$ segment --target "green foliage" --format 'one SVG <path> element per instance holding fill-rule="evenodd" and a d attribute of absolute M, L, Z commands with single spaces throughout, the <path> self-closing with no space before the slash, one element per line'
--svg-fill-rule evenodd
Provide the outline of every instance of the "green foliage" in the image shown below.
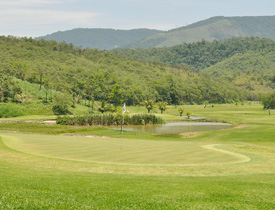
<path fill-rule="evenodd" d="M 23 114 L 24 113 L 20 110 L 16 109 L 16 107 L 6 106 L 2 106 L 1 104 L 0 109 L 0 118 L 4 118 L 13 117 L 22 116 Z"/>
<path fill-rule="evenodd" d="M 182 116 L 184 111 L 184 107 L 180 106 L 182 107 L 178 107 L 178 111 L 180 116 Z"/>
<path fill-rule="evenodd" d="M 268 94 L 262 96 L 261 101 L 262 105 L 263 103 L 264 109 L 275 109 L 275 92 Z"/>
<path fill-rule="evenodd" d="M 19 85 L 12 77 L 0 73 L 0 102 L 6 102 L 10 99 L 13 101 L 17 101 L 17 98 L 19 101 L 19 97 L 17 97 L 18 95 L 22 93 L 21 87 Z"/>
<path fill-rule="evenodd" d="M 257 38 L 233 38 L 221 41 L 216 41 L 210 42 L 202 41 L 190 44 L 186 44 L 167 48 L 145 49 L 133 49 L 129 50 L 123 49 L 118 49 L 113 52 L 119 55 L 125 55 L 140 59 L 151 61 L 163 62 L 169 65 L 185 69 L 187 64 L 192 67 L 192 71 L 198 71 L 203 77 L 199 83 L 193 84 L 186 88 L 188 92 L 185 96 L 183 101 L 188 102 L 191 104 L 195 101 L 209 101 L 209 103 L 231 102 L 234 100 L 260 100 L 260 95 L 265 92 L 269 92 L 275 88 L 275 84 L 273 78 L 275 74 L 274 65 L 275 41 L 267 39 Z M 236 87 L 240 90 L 233 90 L 232 87 Z M 189 72 L 189 79 L 193 75 Z M 221 83 L 216 85 L 214 81 Z"/>
<path fill-rule="evenodd" d="M 91 126 L 102 125 L 107 126 L 116 125 L 121 125 L 122 123 L 122 114 L 104 114 L 100 115 L 96 114 L 91 114 L 93 115 L 73 116 L 60 116 L 58 117 L 56 122 L 57 124 L 66 125 L 83 125 L 81 126 L 87 125 Z M 154 115 L 144 114 L 137 114 L 139 115 L 135 115 L 129 116 L 130 115 L 125 115 L 124 120 L 124 124 L 127 125 L 138 125 L 159 124 L 163 124 L 164 122 L 161 118 Z"/>
<path fill-rule="evenodd" d="M 120 87 L 117 83 L 111 90 L 111 91 L 108 96 L 109 99 L 111 103 L 112 103 L 117 107 L 119 104 L 120 106 L 123 100 L 122 99 L 122 92 Z"/>
<path fill-rule="evenodd" d="M 162 113 L 168 109 L 168 106 L 167 108 L 168 103 L 166 102 L 158 102 L 157 106 L 158 104 L 158 108 L 161 112 L 161 114 L 164 114 Z"/>
<path fill-rule="evenodd" d="M 1 57 L 0 72 L 3 75 L 15 77 L 29 83 L 38 85 L 38 92 L 41 84 L 41 90 L 38 94 L 40 99 L 45 101 L 50 102 L 54 91 L 63 92 L 69 92 L 79 103 L 81 100 L 96 101 L 104 101 L 118 105 L 123 101 L 128 105 L 137 105 L 149 98 L 155 101 L 164 101 L 170 104 L 195 103 L 200 103 L 203 101 L 209 101 L 213 103 L 231 102 L 232 98 L 239 98 L 246 97 L 248 94 L 225 81 L 214 81 L 212 78 L 192 72 L 187 67 L 186 70 L 172 68 L 160 63 L 149 63 L 128 58 L 114 55 L 108 52 L 89 49 L 81 49 L 70 44 L 60 43 L 59 44 L 54 41 L 36 40 L 28 38 L 22 38 L 18 39 L 10 36 L 8 37 L 0 37 L 0 52 L 4 52 Z M 24 89 L 24 98 L 29 97 L 33 97 L 36 92 L 29 89 Z"/>
<path fill-rule="evenodd" d="M 144 105 L 148 112 L 149 114 L 150 112 L 154 107 L 154 101 L 152 100 L 146 100 L 143 102 L 143 106 Z"/>
<path fill-rule="evenodd" d="M 53 100 L 54 105 L 53 105 L 52 109 L 55 115 L 60 115 L 71 114 L 71 112 L 69 110 L 69 106 L 72 105 L 72 98 L 67 94 L 55 94 Z"/>
<path fill-rule="evenodd" d="M 203 69 L 213 65 L 230 57 L 237 54 L 244 53 L 250 50 L 253 51 L 259 52 L 263 50 L 268 51 L 274 51 L 275 45 L 275 41 L 267 39 L 261 38 L 232 38 L 224 40 L 218 41 L 217 40 L 210 42 L 204 41 L 200 41 L 193 43 L 178 45 L 171 47 L 158 48 L 148 49 L 116 49 L 112 51 L 114 54 L 119 55 L 130 56 L 141 60 L 145 60 L 153 62 L 162 62 L 167 64 L 171 66 L 182 68 L 187 68 L 185 65 L 187 64 L 192 67 L 196 69 Z"/>
<path fill-rule="evenodd" d="M 105 112 L 113 110 L 112 109 L 111 105 L 107 103 L 107 102 L 103 100 L 104 101 L 101 101 L 97 108 L 97 110 L 103 114 Z"/>
<path fill-rule="evenodd" d="M 186 115 L 188 118 L 189 119 L 192 114 L 192 113 L 188 111 L 187 113 L 186 111 Z"/>

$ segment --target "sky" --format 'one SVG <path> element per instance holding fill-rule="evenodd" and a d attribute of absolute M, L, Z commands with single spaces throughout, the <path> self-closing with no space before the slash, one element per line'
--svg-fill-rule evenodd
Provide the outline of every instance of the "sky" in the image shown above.
<path fill-rule="evenodd" d="M 168 30 L 183 26 L 215 16 L 260 16 L 275 15 L 275 0 L 0 0 L 0 35 L 9 35 L 23 37 L 32 37 L 43 36 L 55 32 L 69 30 L 76 28 L 102 28 L 127 29 L 146 28 L 164 30 Z"/>

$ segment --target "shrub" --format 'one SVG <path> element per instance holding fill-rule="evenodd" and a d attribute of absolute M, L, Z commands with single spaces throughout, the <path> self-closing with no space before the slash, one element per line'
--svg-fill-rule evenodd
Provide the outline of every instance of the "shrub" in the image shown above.
<path fill-rule="evenodd" d="M 0 118 L 4 118 L 13 117 L 22 116 L 23 114 L 23 112 L 14 107 L 4 106 L 0 106 Z"/>
<path fill-rule="evenodd" d="M 68 109 L 69 105 L 73 104 L 72 103 L 72 101 L 71 96 L 63 94 L 56 94 L 53 99 L 54 105 L 53 104 L 52 111 L 53 111 L 55 115 L 60 115 L 71 114 L 69 110 Z"/>
<path fill-rule="evenodd" d="M 263 96 L 262 96 L 261 101 L 262 105 L 263 103 L 264 109 L 275 109 L 275 92 L 272 93 L 268 94 L 267 94 Z"/>

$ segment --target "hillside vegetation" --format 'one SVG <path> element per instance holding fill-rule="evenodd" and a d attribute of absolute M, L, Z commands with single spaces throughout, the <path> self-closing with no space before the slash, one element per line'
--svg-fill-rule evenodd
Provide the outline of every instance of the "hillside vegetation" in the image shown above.
<path fill-rule="evenodd" d="M 160 62 L 179 68 L 184 68 L 187 64 L 194 71 L 222 81 L 230 82 L 232 86 L 237 86 L 252 93 L 254 99 L 259 99 L 262 93 L 273 91 L 275 80 L 274 78 L 275 74 L 274 62 L 275 58 L 275 42 L 269 39 L 252 37 L 250 38 L 232 38 L 222 41 L 215 41 L 211 42 L 203 41 L 190 44 L 186 44 L 170 47 L 147 49 L 116 49 L 112 51 L 114 54 L 133 57 L 141 60 L 155 62 Z"/>
<path fill-rule="evenodd" d="M 139 104 L 147 99 L 151 99 L 155 101 L 165 101 L 171 104 L 192 103 L 203 103 L 204 101 L 215 102 L 223 102 L 237 100 L 242 100 L 248 98 L 248 94 L 229 84 L 213 80 L 209 77 L 202 76 L 187 69 L 177 69 L 161 64 L 137 61 L 132 58 L 119 57 L 107 52 L 89 49 L 83 49 L 75 47 L 71 44 L 59 43 L 54 41 L 36 40 L 29 38 L 0 37 L 0 43 L 1 61 L 0 65 L 1 81 L 1 100 L 4 101 L 8 97 L 14 99 L 13 95 L 9 95 L 14 85 L 10 82 L 11 78 L 15 78 L 32 83 L 38 84 L 37 88 L 44 87 L 44 91 L 50 90 L 54 90 L 72 95 L 75 101 L 80 99 L 101 101 L 105 100 L 115 105 L 125 102 L 129 105 Z"/>
<path fill-rule="evenodd" d="M 250 50 L 256 52 L 261 51 L 268 52 L 275 51 L 275 42 L 269 39 L 252 37 L 250 38 L 232 38 L 225 40 L 209 42 L 204 40 L 203 41 L 169 47 L 146 49 L 123 49 L 121 48 L 110 51 L 116 55 L 120 55 L 132 57 L 136 59 L 148 61 L 153 62 L 161 62 L 174 67 L 179 67 L 183 66 L 187 64 L 195 69 L 203 69 L 211 66 L 232 56 L 236 54 L 240 54 L 245 53 Z"/>
<path fill-rule="evenodd" d="M 104 49 L 107 50 L 119 47 L 123 47 L 129 44 L 143 39 L 147 37 L 152 36 L 161 32 L 163 32 L 158 30 L 144 29 L 123 30 L 107 29 L 72 29 L 74 30 L 56 32 L 45 36 L 37 37 L 36 39 L 54 40 L 58 42 L 62 42 L 71 43 L 76 46 L 81 46 L 84 48 L 96 48 L 102 50 Z"/>

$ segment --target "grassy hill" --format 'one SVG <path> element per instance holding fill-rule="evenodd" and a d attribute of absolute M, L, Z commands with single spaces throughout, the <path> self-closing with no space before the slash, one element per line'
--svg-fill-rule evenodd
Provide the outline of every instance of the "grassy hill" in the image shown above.
<path fill-rule="evenodd" d="M 190 43 L 199 41 L 203 40 L 210 41 L 217 40 L 221 40 L 233 37 L 248 37 L 255 36 L 265 38 L 275 39 L 275 16 L 235 17 L 225 17 L 221 16 L 219 17 L 213 17 L 209 19 L 197 22 L 193 24 L 175 29 L 148 37 L 140 41 L 130 44 L 125 47 L 130 48 L 143 48 L 164 47 L 168 47 L 185 43 Z"/>
<path fill-rule="evenodd" d="M 55 33 L 40 37 L 35 38 L 37 39 L 54 40 L 58 42 L 62 42 L 71 43 L 77 46 L 81 46 L 85 48 L 92 48 L 103 49 L 107 50 L 119 47 L 123 47 L 129 44 L 143 39 L 147 37 L 152 36 L 161 32 L 158 30 L 144 29 L 122 30 L 106 29 L 74 29 L 72 30 L 55 32 Z"/>

